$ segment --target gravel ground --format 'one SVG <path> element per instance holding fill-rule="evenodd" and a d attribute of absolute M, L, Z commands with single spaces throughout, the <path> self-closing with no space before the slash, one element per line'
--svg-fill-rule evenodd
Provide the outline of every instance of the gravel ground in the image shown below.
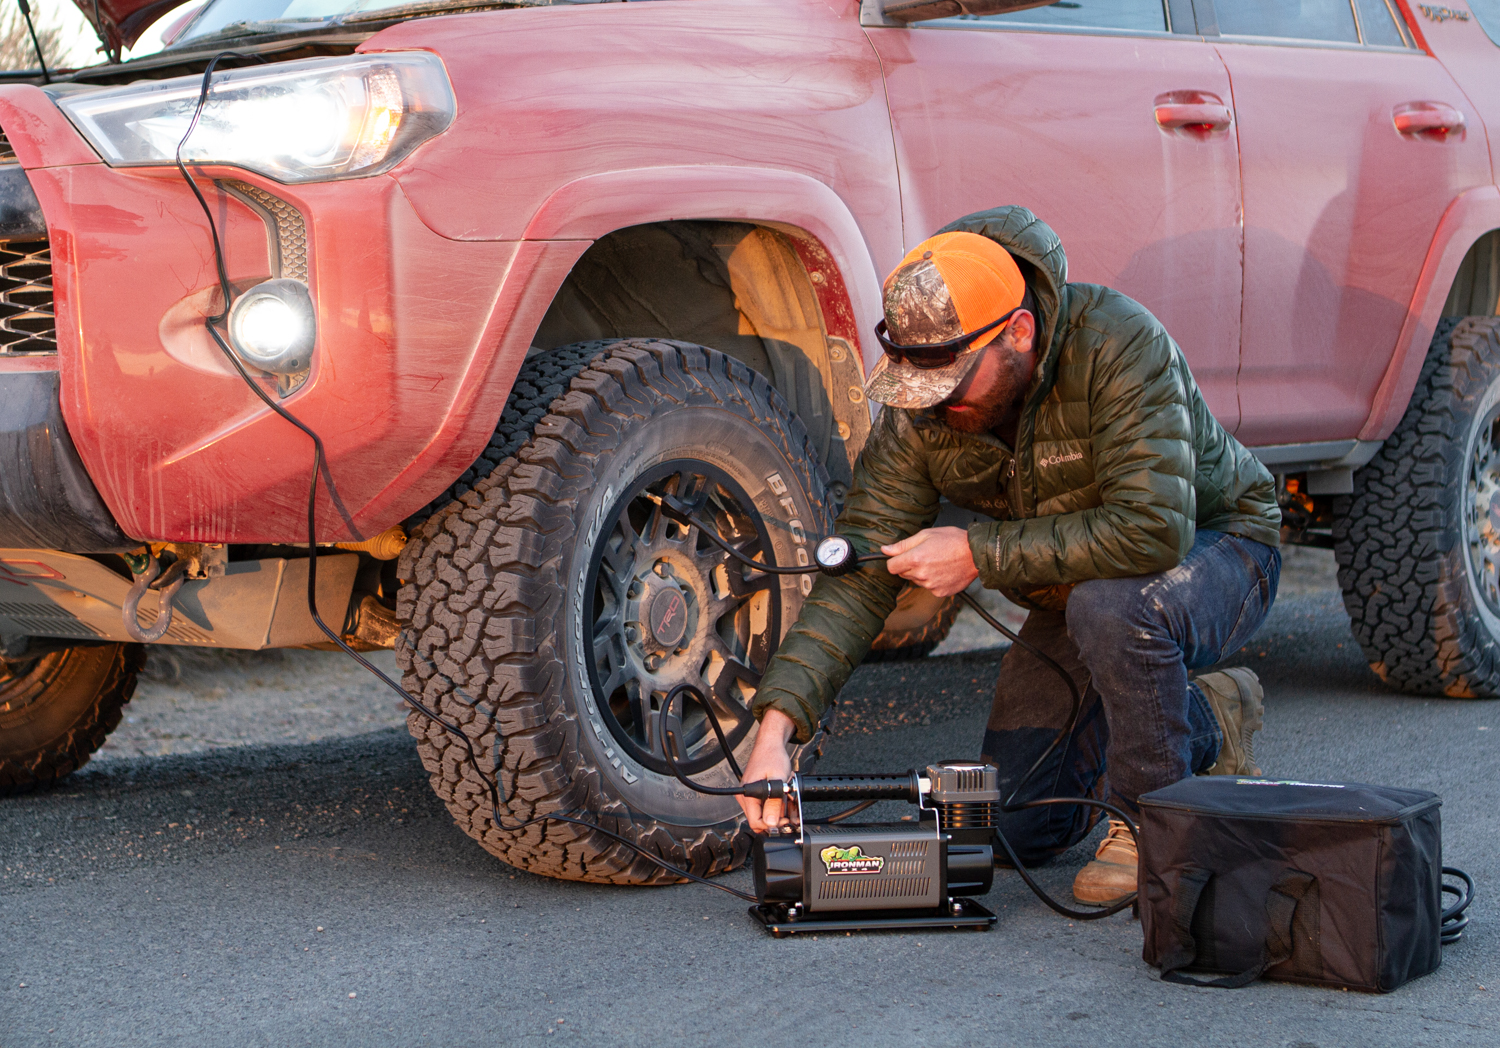
<path fill-rule="evenodd" d="M 1500 787 L 1492 774 L 1497 704 L 1392 695 L 1368 671 L 1334 592 L 1283 598 L 1246 654 L 1266 682 L 1268 717 L 1256 753 L 1271 774 L 1328 781 L 1371 781 L 1431 789 L 1443 796 L 1444 860 L 1469 870 L 1481 886 L 1471 927 L 1434 974 L 1380 997 L 1267 982 L 1234 992 L 1163 985 L 1141 960 L 1141 927 L 1125 914 L 1087 925 L 1057 918 L 1003 871 L 983 902 L 1001 916 L 990 934 L 893 933 L 774 941 L 749 922 L 742 902 L 696 886 L 642 889 L 548 881 L 494 861 L 461 833 L 435 798 L 404 730 L 388 729 L 314 744 L 282 743 L 95 763 L 59 787 L 0 803 L 0 1044 L 7 1048 L 320 1046 L 546 1044 L 774 1047 L 835 1039 L 868 1048 L 1191 1044 L 1197 1048 L 1464 1048 L 1498 1043 L 1500 959 L 1493 885 L 1500 881 Z M 999 650 L 858 669 L 822 771 L 892 769 L 973 751 L 983 727 Z M 1044 884 L 1061 893 L 1091 850 L 1083 844 L 1037 872 Z M 920 707 L 931 724 L 900 719 L 902 706 Z M 893 805 L 872 818 L 896 818 L 908 810 Z M 748 871 L 721 879 L 744 889 Z"/>
<path fill-rule="evenodd" d="M 153 645 L 144 676 L 119 728 L 111 735 L 94 760 L 192 754 L 229 746 L 313 742 L 405 726 L 405 707 L 386 687 L 342 652 L 279 650 L 258 652 Z M 1332 551 L 1297 547 L 1287 548 L 1279 595 L 1284 598 L 1326 593 L 1336 588 Z M 967 607 L 933 657 L 991 650 L 1008 644 Z M 992 591 L 972 589 L 987 609 L 1013 629 L 1018 629 L 1026 613 Z M 879 730 L 899 724 L 930 723 L 929 714 L 898 708 L 893 699 L 891 719 L 875 715 L 866 730 Z M 396 675 L 394 653 L 377 651 L 368 657 L 387 674 Z M 904 677 L 906 663 L 870 668 L 897 683 Z"/>

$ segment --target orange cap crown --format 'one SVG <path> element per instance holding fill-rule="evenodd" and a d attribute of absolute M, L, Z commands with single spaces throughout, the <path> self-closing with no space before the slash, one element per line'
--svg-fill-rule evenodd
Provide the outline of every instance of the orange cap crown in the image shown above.
<path fill-rule="evenodd" d="M 982 328 L 1022 305 L 1026 289 L 1020 269 L 1008 251 L 989 238 L 970 232 L 949 232 L 930 237 L 911 250 L 886 280 L 887 289 L 909 266 L 929 265 L 936 269 L 946 287 L 961 329 L 947 337 L 953 337 Z M 974 349 L 984 345 L 1000 334 L 999 329 L 975 341 Z"/>

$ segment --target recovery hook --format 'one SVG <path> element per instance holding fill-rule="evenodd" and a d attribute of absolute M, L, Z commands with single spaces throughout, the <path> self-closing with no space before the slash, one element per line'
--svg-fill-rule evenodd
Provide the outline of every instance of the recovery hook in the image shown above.
<path fill-rule="evenodd" d="M 172 599 L 187 580 L 187 562 L 182 559 L 175 560 L 163 574 L 160 558 L 149 556 L 143 574 L 137 575 L 127 595 L 122 608 L 124 628 L 129 638 L 140 643 L 153 643 L 161 639 L 170 627 L 172 618 Z M 160 595 L 158 615 L 150 629 L 142 629 L 138 620 L 139 603 L 148 588 L 158 589 Z"/>

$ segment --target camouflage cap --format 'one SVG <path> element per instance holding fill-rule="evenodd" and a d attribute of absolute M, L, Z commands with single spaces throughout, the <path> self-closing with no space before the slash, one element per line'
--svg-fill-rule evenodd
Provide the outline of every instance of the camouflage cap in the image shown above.
<path fill-rule="evenodd" d="M 952 340 L 979 329 L 1019 307 L 1025 295 L 1025 283 L 1018 266 L 1005 249 L 987 237 L 957 231 L 929 238 L 910 252 L 883 284 L 883 306 L 890 339 L 903 346 L 929 345 Z M 878 403 L 910 410 L 933 407 L 952 394 L 978 361 L 980 350 L 1000 334 L 1004 327 L 982 334 L 947 367 L 925 368 L 883 354 L 866 383 L 866 396 Z"/>

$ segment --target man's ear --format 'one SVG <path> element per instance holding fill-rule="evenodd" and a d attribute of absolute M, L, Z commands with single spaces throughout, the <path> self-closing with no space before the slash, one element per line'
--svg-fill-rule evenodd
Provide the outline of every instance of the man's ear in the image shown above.
<path fill-rule="evenodd" d="M 1015 314 L 1007 326 L 1007 331 L 1011 348 L 1018 352 L 1029 352 L 1035 344 L 1036 326 L 1035 318 L 1029 311 L 1022 309 Z"/>

